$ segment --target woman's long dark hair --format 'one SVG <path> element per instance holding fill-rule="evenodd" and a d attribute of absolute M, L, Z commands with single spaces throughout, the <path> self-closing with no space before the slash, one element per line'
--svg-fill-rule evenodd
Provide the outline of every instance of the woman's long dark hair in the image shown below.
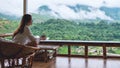
<path fill-rule="evenodd" d="M 28 23 L 28 21 L 29 23 L 32 19 L 31 15 L 27 14 L 26 14 L 22 17 L 21 22 L 19 26 L 15 32 L 14 31 L 13 37 L 14 39 L 14 36 L 18 34 L 19 33 L 23 34 L 22 33 L 24 32 L 24 28 Z"/>

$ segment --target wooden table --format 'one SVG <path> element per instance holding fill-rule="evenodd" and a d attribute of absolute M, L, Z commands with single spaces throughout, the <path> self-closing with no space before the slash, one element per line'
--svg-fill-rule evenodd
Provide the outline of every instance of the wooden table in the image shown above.
<path fill-rule="evenodd" d="M 48 50 L 50 50 L 54 51 L 53 58 L 56 58 L 57 48 L 58 50 L 59 46 L 49 45 L 39 45 L 37 46 L 41 49 L 39 50 L 45 50 L 45 55 L 44 60 L 46 63 L 49 59 L 48 58 L 48 53 L 47 55 Z"/>

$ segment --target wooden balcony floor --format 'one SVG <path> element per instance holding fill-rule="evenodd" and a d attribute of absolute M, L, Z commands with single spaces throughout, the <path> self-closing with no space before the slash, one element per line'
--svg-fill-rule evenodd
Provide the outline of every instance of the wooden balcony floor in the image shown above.
<path fill-rule="evenodd" d="M 120 68 L 120 59 L 105 59 L 107 60 L 100 58 L 87 58 L 89 59 L 81 58 L 77 58 L 71 57 L 73 58 L 63 57 L 58 57 L 57 56 L 56 61 L 51 61 L 46 63 L 44 62 L 35 61 L 33 64 L 33 68 Z"/>

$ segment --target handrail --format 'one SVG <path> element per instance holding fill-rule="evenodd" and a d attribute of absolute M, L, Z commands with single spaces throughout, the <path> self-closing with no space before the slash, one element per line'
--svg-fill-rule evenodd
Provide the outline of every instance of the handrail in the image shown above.
<path fill-rule="evenodd" d="M 40 42 L 61 42 L 59 43 L 63 42 L 62 43 L 68 42 L 66 43 L 72 43 L 70 42 L 75 43 L 73 42 L 78 43 L 120 43 L 120 41 L 88 41 L 76 40 L 40 40 Z"/>
<path fill-rule="evenodd" d="M 6 37 L 13 36 L 13 33 L 8 33 L 4 34 L 0 34 L 0 37 Z"/>
<path fill-rule="evenodd" d="M 73 40 L 40 40 L 40 44 L 51 45 L 49 44 L 54 45 L 77 45 L 81 46 L 79 45 L 86 46 L 103 46 L 101 45 L 109 46 L 113 46 L 120 47 L 120 41 L 87 41 Z"/>

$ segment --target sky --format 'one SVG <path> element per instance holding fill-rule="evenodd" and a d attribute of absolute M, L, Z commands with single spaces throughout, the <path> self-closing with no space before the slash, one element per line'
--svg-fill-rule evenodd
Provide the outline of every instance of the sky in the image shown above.
<path fill-rule="evenodd" d="M 73 5 L 77 3 L 82 4 L 88 5 L 96 7 L 99 7 L 103 5 L 111 7 L 120 7 L 119 2 L 120 4 L 120 0 L 28 0 L 29 2 L 29 3 L 38 5 L 36 4 L 70 4 L 71 5 L 72 4 Z M 33 6 L 33 5 L 32 4 L 32 6 Z"/>
<path fill-rule="evenodd" d="M 28 13 L 31 12 L 35 12 L 40 5 L 52 5 L 50 6 L 54 5 L 52 6 L 62 4 L 71 5 L 80 4 L 92 6 L 98 8 L 102 6 L 113 7 L 120 7 L 120 0 L 28 0 Z M 19 15 L 19 16 L 23 14 L 23 0 L 0 0 L 0 11 L 1 13 L 12 14 Z"/>

